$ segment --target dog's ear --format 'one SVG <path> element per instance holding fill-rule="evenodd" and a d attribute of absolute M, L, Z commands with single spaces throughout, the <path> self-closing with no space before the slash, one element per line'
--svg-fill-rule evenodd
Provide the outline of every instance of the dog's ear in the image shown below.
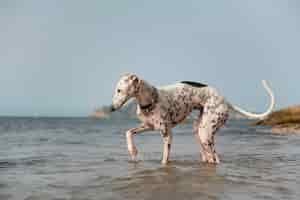
<path fill-rule="evenodd" d="M 139 79 L 135 74 L 132 74 L 129 76 L 129 80 L 132 81 L 133 84 L 136 85 L 139 83 Z"/>

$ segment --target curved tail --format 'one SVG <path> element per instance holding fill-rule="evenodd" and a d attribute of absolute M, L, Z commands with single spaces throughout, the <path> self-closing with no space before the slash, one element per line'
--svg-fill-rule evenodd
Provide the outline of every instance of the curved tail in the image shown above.
<path fill-rule="evenodd" d="M 246 111 L 239 107 L 231 104 L 229 104 L 230 108 L 239 113 L 251 119 L 264 119 L 271 113 L 273 109 L 275 104 L 275 100 L 274 95 L 271 89 L 266 80 L 262 80 L 262 83 L 263 85 L 270 97 L 270 103 L 269 107 L 267 111 L 263 113 L 253 113 Z"/>

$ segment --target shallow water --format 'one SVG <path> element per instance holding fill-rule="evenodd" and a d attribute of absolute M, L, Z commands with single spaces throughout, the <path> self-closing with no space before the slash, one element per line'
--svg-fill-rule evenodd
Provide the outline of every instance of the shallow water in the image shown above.
<path fill-rule="evenodd" d="M 139 152 L 139 162 L 129 162 L 124 132 L 128 129 L 137 125 L 137 121 L 127 121 L 97 120 L 85 118 L 0 118 L 0 199 L 45 199 L 131 199 L 135 200 L 146 199 L 261 199 L 299 199 L 300 193 L 300 135 L 275 135 L 266 130 L 247 126 L 248 121 L 230 121 L 217 135 L 217 149 L 223 162 L 217 166 L 206 164 L 200 162 L 199 149 L 193 137 L 191 125 L 182 125 L 174 130 L 174 140 L 171 152 L 171 162 L 166 167 L 160 164 L 162 153 L 162 141 L 160 135 L 155 132 L 145 133 L 135 137 Z"/>

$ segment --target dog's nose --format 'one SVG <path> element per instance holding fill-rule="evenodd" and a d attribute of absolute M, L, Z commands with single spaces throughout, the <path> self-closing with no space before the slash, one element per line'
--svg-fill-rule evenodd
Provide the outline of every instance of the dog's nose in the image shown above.
<path fill-rule="evenodd" d="M 110 112 L 114 112 L 116 110 L 112 104 L 110 107 Z"/>

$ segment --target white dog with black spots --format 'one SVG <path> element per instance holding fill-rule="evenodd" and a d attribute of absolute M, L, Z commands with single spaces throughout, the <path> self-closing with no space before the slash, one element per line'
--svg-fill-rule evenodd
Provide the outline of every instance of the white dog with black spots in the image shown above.
<path fill-rule="evenodd" d="M 240 113 L 249 118 L 258 119 L 262 119 L 266 117 L 272 112 L 275 102 L 273 93 L 266 81 L 263 81 L 263 85 L 270 96 L 271 100 L 270 106 L 266 112 L 259 114 L 251 113 L 229 103 L 219 93 L 215 88 L 196 82 L 184 81 L 176 84 L 158 88 L 151 85 L 134 74 L 125 74 L 119 80 L 116 87 L 111 110 L 112 111 L 119 109 L 131 98 L 135 98 L 137 102 L 137 116 L 142 122 L 138 127 L 128 130 L 126 134 L 128 149 L 132 159 L 135 160 L 138 152 L 133 140 L 133 136 L 146 131 L 155 130 L 159 130 L 163 138 L 164 145 L 162 163 L 167 164 L 170 152 L 172 140 L 172 128 L 181 122 L 195 109 L 199 110 L 199 114 L 194 123 L 194 133 L 197 141 L 201 147 L 201 155 L 203 162 L 218 164 L 221 161 L 216 151 L 214 137 L 218 129 L 224 125 L 228 118 L 229 110 L 231 109 Z"/>

